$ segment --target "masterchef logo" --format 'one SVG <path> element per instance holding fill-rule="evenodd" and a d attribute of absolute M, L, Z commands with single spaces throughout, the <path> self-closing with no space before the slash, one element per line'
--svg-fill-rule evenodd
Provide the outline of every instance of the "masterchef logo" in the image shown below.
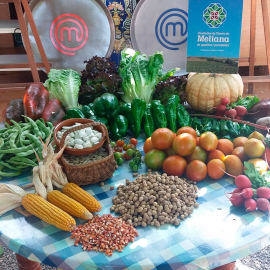
<path fill-rule="evenodd" d="M 74 56 L 76 51 L 80 50 L 86 43 L 88 39 L 88 30 L 87 26 L 83 20 L 79 16 L 72 14 L 62 14 L 55 19 L 52 24 L 50 28 L 50 38 L 55 48 L 62 53 L 67 55 Z"/>

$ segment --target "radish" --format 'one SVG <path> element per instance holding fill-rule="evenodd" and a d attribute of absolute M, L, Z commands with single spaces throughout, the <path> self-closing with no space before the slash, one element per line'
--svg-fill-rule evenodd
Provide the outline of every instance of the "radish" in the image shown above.
<path fill-rule="evenodd" d="M 248 199 L 252 198 L 253 194 L 253 190 L 250 188 L 247 188 L 243 189 L 241 195 L 244 197 L 242 198 Z"/>
<path fill-rule="evenodd" d="M 229 98 L 225 97 L 224 96 L 221 100 L 221 104 L 224 105 L 230 104 L 228 103 L 230 102 Z"/>
<path fill-rule="evenodd" d="M 227 109 L 225 105 L 219 104 L 221 105 L 216 106 L 218 107 L 213 107 L 215 108 L 217 112 L 221 112 L 224 113 Z"/>
<path fill-rule="evenodd" d="M 235 118 L 237 115 L 237 111 L 235 109 L 232 109 L 225 111 L 225 116 L 231 118 Z"/>
<path fill-rule="evenodd" d="M 261 187 L 257 189 L 256 192 L 257 196 L 260 198 L 270 199 L 270 188 L 266 187 Z"/>
<path fill-rule="evenodd" d="M 228 197 L 227 195 L 227 197 L 231 202 L 234 206 L 240 206 L 244 204 L 245 200 L 241 195 L 242 194 L 237 193 L 233 193 L 231 197 Z"/>
<path fill-rule="evenodd" d="M 224 116 L 224 112 L 216 112 L 215 115 L 218 116 Z"/>
<path fill-rule="evenodd" d="M 235 119 L 240 120 L 244 119 L 243 118 L 242 116 L 238 115 L 235 117 Z"/>
<path fill-rule="evenodd" d="M 259 198 L 257 201 L 257 205 L 259 210 L 264 211 L 269 211 L 270 207 L 270 204 L 268 200 L 264 198 Z"/>
<path fill-rule="evenodd" d="M 226 194 L 242 193 L 242 189 L 240 188 L 236 188 L 236 189 L 229 193 Z"/>
<path fill-rule="evenodd" d="M 248 198 L 250 199 L 245 200 L 245 207 L 247 211 L 255 211 L 257 207 L 257 203 L 254 199 Z"/>
<path fill-rule="evenodd" d="M 247 109 L 243 106 L 236 106 L 235 109 L 237 113 L 239 116 L 243 116 L 247 114 Z"/>

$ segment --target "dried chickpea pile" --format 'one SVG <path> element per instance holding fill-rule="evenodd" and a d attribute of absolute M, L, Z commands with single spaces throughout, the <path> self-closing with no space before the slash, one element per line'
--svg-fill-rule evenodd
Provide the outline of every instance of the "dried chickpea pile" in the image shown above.
<path fill-rule="evenodd" d="M 140 175 L 132 182 L 126 181 L 126 185 L 118 185 L 117 196 L 113 197 L 113 205 L 110 210 L 121 214 L 123 219 L 129 224 L 133 224 L 135 226 L 141 225 L 144 227 L 150 225 L 158 227 L 166 223 L 174 224 L 176 226 L 180 224 L 180 219 L 183 219 L 192 213 L 193 209 L 200 205 L 196 202 L 198 187 L 197 189 L 196 182 L 187 181 L 176 176 L 168 176 L 165 173 L 161 175 L 157 173 L 153 174 L 148 169 L 148 173 L 144 175 Z"/>
<path fill-rule="evenodd" d="M 124 248 L 129 242 L 134 241 L 135 237 L 139 235 L 136 229 L 132 225 L 128 224 L 120 218 L 113 217 L 110 213 L 107 215 L 102 215 L 101 217 L 98 215 L 94 216 L 94 218 L 85 223 L 78 226 L 72 231 L 71 239 L 75 239 L 74 245 L 78 246 L 79 243 L 82 244 L 83 250 L 91 251 L 91 250 L 103 252 L 107 255 L 112 256 L 112 252 L 115 250 L 122 252 Z"/>

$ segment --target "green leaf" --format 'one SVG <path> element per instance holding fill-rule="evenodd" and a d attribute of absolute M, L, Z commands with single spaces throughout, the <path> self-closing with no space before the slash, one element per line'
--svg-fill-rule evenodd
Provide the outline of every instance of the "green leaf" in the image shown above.
<path fill-rule="evenodd" d="M 240 96 L 237 102 L 231 104 L 230 106 L 231 108 L 235 108 L 237 106 L 243 106 L 248 110 L 255 104 L 259 102 L 261 100 L 256 96 L 248 96 L 244 98 L 240 98 L 242 97 Z"/>
<path fill-rule="evenodd" d="M 263 176 L 260 175 L 259 171 L 255 168 L 254 164 L 246 162 L 244 162 L 244 166 L 248 169 L 245 170 L 245 174 L 247 175 L 251 182 L 252 186 L 252 188 L 256 189 L 260 187 L 264 187 L 268 184 L 266 180 Z"/>
<path fill-rule="evenodd" d="M 2 247 L 0 247 L 0 256 L 4 253 L 5 249 Z"/>

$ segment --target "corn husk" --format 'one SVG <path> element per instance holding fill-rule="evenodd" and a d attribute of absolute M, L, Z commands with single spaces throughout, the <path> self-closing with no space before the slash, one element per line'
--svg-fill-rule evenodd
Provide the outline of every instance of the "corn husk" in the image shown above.
<path fill-rule="evenodd" d="M 0 184 L 0 216 L 9 211 L 16 208 L 21 205 L 21 201 L 22 199 L 26 194 L 26 192 L 21 188 L 17 186 L 9 184 Z"/>

